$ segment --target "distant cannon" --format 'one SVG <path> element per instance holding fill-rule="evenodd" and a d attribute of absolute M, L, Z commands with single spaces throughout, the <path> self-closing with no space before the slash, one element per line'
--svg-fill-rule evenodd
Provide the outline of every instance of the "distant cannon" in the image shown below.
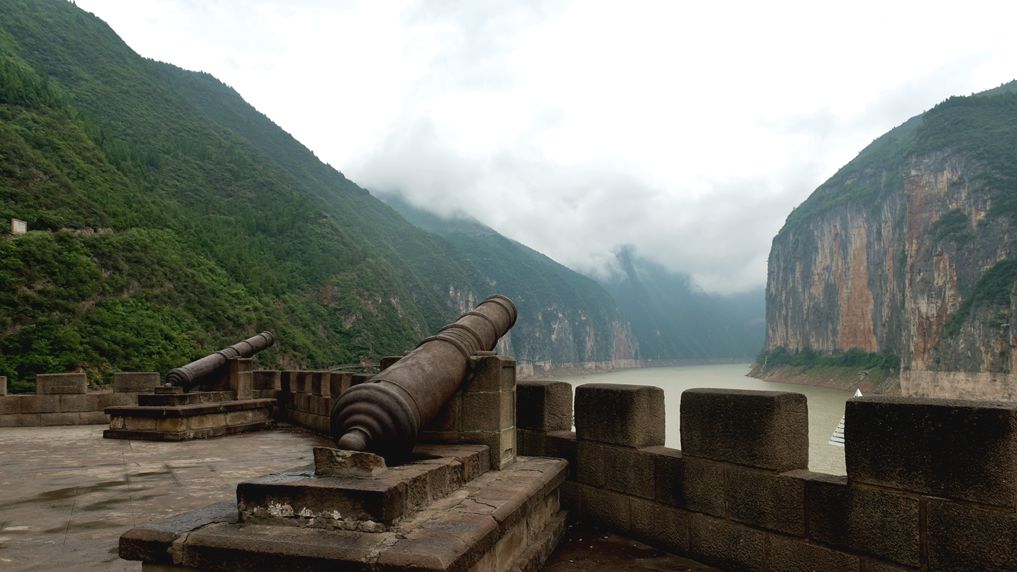
<path fill-rule="evenodd" d="M 338 400 L 331 413 L 331 433 L 340 449 L 375 452 L 391 463 L 401 462 L 409 456 L 421 427 L 436 416 L 444 405 L 453 397 L 468 374 L 471 356 L 481 351 L 490 351 L 515 323 L 518 311 L 506 296 L 495 295 L 486 299 L 473 310 L 464 314 L 454 323 L 444 326 L 437 334 L 422 341 L 414 350 L 374 377 L 345 391 Z"/>
<path fill-rule="evenodd" d="M 266 331 L 180 367 L 170 370 L 165 378 L 168 384 L 183 387 L 187 392 L 194 386 L 204 382 L 212 381 L 221 376 L 224 368 L 230 359 L 251 357 L 274 344 L 274 338 L 272 334 Z"/>

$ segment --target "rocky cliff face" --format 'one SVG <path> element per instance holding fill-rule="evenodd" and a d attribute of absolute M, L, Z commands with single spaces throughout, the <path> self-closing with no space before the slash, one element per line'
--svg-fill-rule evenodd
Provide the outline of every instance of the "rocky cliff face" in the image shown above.
<path fill-rule="evenodd" d="M 1017 165 L 1012 161 L 1017 145 L 1017 98 L 1010 85 L 979 96 L 952 99 L 898 127 L 868 147 L 796 209 L 774 241 L 768 265 L 766 351 L 815 351 L 822 355 L 838 355 L 853 349 L 899 356 L 901 390 L 907 395 L 1000 399 L 1017 399 L 1013 330 L 1016 326 L 1014 287 L 1017 271 L 1014 242 Z"/>

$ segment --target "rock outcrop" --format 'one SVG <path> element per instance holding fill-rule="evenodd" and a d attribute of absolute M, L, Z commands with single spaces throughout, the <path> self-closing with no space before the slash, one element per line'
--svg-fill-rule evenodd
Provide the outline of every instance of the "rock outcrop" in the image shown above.
<path fill-rule="evenodd" d="M 898 127 L 872 143 L 793 212 L 773 242 L 768 264 L 766 352 L 811 350 L 821 355 L 838 355 L 850 350 L 899 356 L 901 389 L 905 395 L 991 399 L 1017 399 L 1013 329 L 1017 267 L 1013 237 L 1017 222 L 1017 89 L 1012 83 L 991 92 L 949 100 Z"/>

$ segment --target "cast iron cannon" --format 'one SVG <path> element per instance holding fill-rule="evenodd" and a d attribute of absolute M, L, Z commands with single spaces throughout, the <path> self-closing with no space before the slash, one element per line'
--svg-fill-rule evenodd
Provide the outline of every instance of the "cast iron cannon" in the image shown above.
<path fill-rule="evenodd" d="M 497 342 L 515 323 L 517 314 L 514 304 L 505 296 L 495 295 L 486 299 L 473 310 L 462 315 L 456 322 L 446 325 L 435 335 L 425 339 L 412 351 L 377 375 L 343 393 L 331 412 L 331 432 L 340 449 L 375 452 L 391 463 L 398 463 L 409 456 L 421 427 L 437 415 L 445 404 L 453 397 L 468 374 L 471 356 L 480 351 L 491 351 Z"/>
<path fill-rule="evenodd" d="M 222 368 L 226 366 L 229 360 L 235 358 L 248 358 L 274 344 L 274 338 L 271 333 L 266 331 L 194 361 L 181 367 L 170 370 L 166 377 L 166 381 L 172 385 L 184 387 L 188 392 L 194 385 L 212 380 L 222 375 Z"/>

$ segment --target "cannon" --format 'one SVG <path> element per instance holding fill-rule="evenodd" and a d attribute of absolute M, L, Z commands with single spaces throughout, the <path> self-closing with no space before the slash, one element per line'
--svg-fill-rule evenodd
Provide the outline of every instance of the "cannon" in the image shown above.
<path fill-rule="evenodd" d="M 331 413 L 331 433 L 339 449 L 374 452 L 382 456 L 393 465 L 408 459 L 421 428 L 438 414 L 443 406 L 452 398 L 468 375 L 471 357 L 478 352 L 492 350 L 497 342 L 515 323 L 518 314 L 514 305 L 506 296 L 494 295 L 484 300 L 473 310 L 465 313 L 455 322 L 445 326 L 435 335 L 425 339 L 412 351 L 374 377 L 345 391 L 337 401 Z"/>
<path fill-rule="evenodd" d="M 227 365 L 229 359 L 250 357 L 274 344 L 274 338 L 272 334 L 266 331 L 196 360 L 181 367 L 170 370 L 166 377 L 167 383 L 182 387 L 187 391 L 197 384 L 213 380 L 221 374 L 221 368 Z"/>

